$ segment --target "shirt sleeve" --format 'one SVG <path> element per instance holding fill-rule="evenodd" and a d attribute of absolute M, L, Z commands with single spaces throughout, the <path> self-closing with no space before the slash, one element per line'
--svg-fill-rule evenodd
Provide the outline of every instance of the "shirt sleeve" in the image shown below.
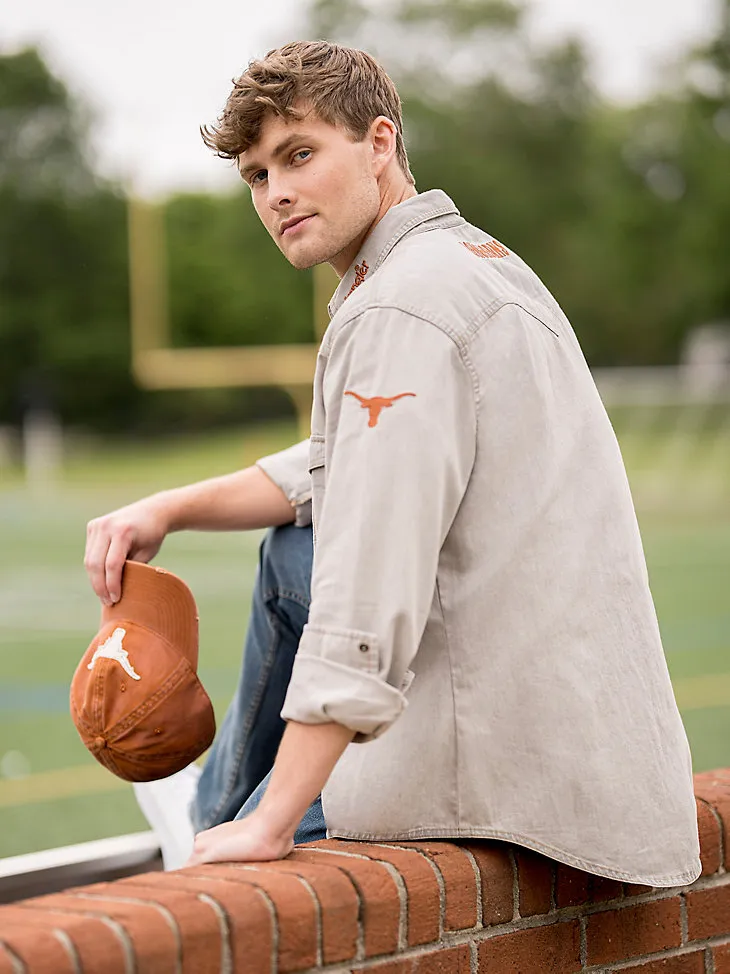
<path fill-rule="evenodd" d="M 257 460 L 256 464 L 283 492 L 295 510 L 295 525 L 301 527 L 308 526 L 311 522 L 311 507 L 312 487 L 309 464 L 310 441 L 307 439 L 279 452 Z"/>
<path fill-rule="evenodd" d="M 323 477 L 323 501 L 317 490 L 316 541 L 309 620 L 300 641 L 282 717 L 306 723 L 337 722 L 354 730 L 356 743 L 378 737 L 406 707 L 404 692 L 412 676 L 408 668 L 418 649 L 434 596 L 440 551 L 466 489 L 474 460 L 476 439 L 475 393 L 471 375 L 455 341 L 434 324 L 396 309 L 372 309 L 345 325 L 334 340 L 324 371 L 322 387 L 325 437 L 313 436 L 310 465 L 313 477 Z"/>

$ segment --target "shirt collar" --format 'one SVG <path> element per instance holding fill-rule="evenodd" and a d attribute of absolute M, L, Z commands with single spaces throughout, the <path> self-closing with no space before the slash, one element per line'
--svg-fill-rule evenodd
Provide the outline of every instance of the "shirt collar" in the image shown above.
<path fill-rule="evenodd" d="M 365 240 L 355 260 L 341 280 L 328 306 L 330 318 L 338 311 L 348 296 L 370 275 L 374 273 L 405 234 L 426 222 L 442 217 L 459 215 L 459 211 L 449 197 L 442 190 L 431 190 L 410 198 L 390 208 Z"/>

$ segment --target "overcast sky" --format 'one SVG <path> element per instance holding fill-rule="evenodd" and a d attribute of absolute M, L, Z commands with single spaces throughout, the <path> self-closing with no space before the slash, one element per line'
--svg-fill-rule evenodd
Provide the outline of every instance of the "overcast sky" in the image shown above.
<path fill-rule="evenodd" d="M 28 44 L 38 44 L 54 70 L 92 107 L 96 117 L 94 129 L 98 168 L 150 196 L 179 188 L 213 189 L 232 185 L 236 178 L 223 161 L 215 159 L 201 144 L 197 125 L 216 116 L 228 92 L 230 79 L 270 45 L 300 36 L 297 26 L 302 4 L 294 0 L 206 0 L 128 0 L 116 4 L 95 0 L 0 0 L 0 51 L 9 52 Z M 556 38 L 570 31 L 585 38 L 593 55 L 596 79 L 607 95 L 627 102 L 648 91 L 657 69 L 689 44 L 709 34 L 717 19 L 717 0 L 532 0 L 531 26 L 537 37 Z"/>

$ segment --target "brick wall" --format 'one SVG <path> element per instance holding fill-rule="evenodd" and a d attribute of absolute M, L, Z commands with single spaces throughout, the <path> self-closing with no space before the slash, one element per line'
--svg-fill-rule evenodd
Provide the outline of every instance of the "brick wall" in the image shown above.
<path fill-rule="evenodd" d="M 301 847 L 285 861 L 254 866 L 239 864 L 204 866 L 171 873 L 152 873 L 76 889 L 0 907 L 0 974 L 173 974 L 300 972 L 324 969 L 338 972 L 371 971 L 375 974 L 569 974 L 581 971 L 635 974 L 730 974 L 730 769 L 695 776 L 703 869 L 702 877 L 691 887 L 657 890 L 596 878 L 516 847 L 491 842 L 416 842 L 395 846 L 330 840 Z"/>

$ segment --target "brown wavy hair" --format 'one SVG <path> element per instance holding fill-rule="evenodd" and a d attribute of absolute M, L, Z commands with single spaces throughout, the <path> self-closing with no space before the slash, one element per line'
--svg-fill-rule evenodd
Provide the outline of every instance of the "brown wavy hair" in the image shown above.
<path fill-rule="evenodd" d="M 289 119 L 302 119 L 311 108 L 324 121 L 347 130 L 357 142 L 364 139 L 371 123 L 380 115 L 388 117 L 397 128 L 396 154 L 399 164 L 409 181 L 413 183 L 403 137 L 401 101 L 394 84 L 381 65 L 365 52 L 322 41 L 296 41 L 271 51 L 262 59 L 252 60 L 243 74 L 233 81 L 233 89 L 216 124 L 200 127 L 204 143 L 220 157 L 234 161 L 258 140 L 263 122 L 270 113 Z"/>

